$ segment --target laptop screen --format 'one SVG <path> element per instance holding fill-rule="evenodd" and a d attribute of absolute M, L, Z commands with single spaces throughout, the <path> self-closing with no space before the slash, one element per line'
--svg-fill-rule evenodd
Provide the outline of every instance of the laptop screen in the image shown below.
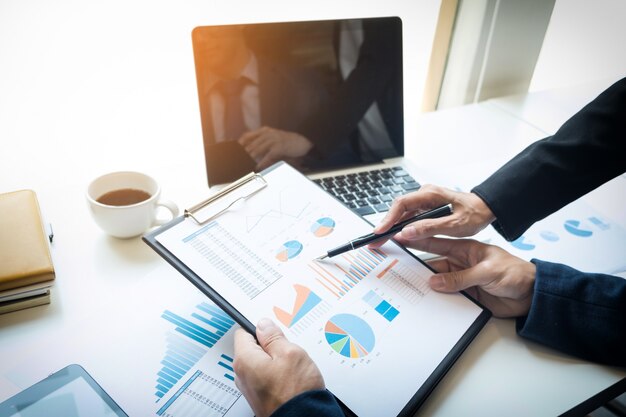
<path fill-rule="evenodd" d="M 402 22 L 396 17 L 211 26 L 196 27 L 192 34 L 198 93 L 208 179 L 210 185 L 230 182 L 252 171 L 258 171 L 280 160 L 285 160 L 304 173 L 311 173 L 378 162 L 384 158 L 402 156 L 404 144 L 402 65 Z"/>

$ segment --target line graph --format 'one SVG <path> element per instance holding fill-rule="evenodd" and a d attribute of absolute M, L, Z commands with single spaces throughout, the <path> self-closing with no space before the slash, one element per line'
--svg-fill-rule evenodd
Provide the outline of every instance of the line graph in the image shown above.
<path fill-rule="evenodd" d="M 277 206 L 257 215 L 249 215 L 245 217 L 246 227 L 246 232 L 250 233 L 260 225 L 265 219 L 282 220 L 286 218 L 293 219 L 300 219 L 307 209 L 311 206 L 311 202 L 304 202 L 288 198 L 287 195 L 294 195 L 288 191 L 290 187 L 286 187 L 280 191 Z"/>

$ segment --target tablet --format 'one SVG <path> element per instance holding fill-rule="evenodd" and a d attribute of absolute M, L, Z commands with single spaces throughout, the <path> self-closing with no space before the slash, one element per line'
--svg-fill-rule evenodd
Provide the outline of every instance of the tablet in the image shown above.
<path fill-rule="evenodd" d="M 0 417 L 110 417 L 114 416 L 129 417 L 80 365 L 72 364 L 52 374 L 46 378 L 5 401 L 0 404 Z"/>

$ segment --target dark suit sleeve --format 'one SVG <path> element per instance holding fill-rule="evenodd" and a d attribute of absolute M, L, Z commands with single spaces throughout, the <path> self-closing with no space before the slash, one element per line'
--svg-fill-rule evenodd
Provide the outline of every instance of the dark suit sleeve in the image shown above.
<path fill-rule="evenodd" d="M 609 275 L 584 273 L 564 265 L 545 262 L 532 259 L 537 268 L 533 300 L 528 316 L 517 319 L 516 327 L 519 335 L 563 352 L 588 360 L 611 365 L 626 366 L 626 279 Z"/>
<path fill-rule="evenodd" d="M 516 239 L 535 222 L 543 218 L 620 174 L 626 170 L 626 77 L 613 85 L 571 118 L 552 136 L 534 143 L 520 153 L 472 191 L 483 199 L 498 219 L 493 225 L 508 241 Z"/>
<path fill-rule="evenodd" d="M 326 390 L 315 390 L 303 393 L 291 399 L 276 410 L 270 417 L 319 417 L 323 416 L 328 417 L 344 417 L 342 410 L 332 394 Z"/>

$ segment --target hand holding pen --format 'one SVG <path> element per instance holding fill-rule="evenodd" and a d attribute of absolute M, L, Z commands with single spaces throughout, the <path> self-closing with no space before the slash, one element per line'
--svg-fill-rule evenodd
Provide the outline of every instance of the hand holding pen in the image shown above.
<path fill-rule="evenodd" d="M 330 250 L 324 255 L 317 258 L 317 260 L 322 260 L 328 257 L 333 257 L 346 252 L 359 248 L 377 241 L 389 238 L 397 233 L 410 223 L 425 219 L 432 219 L 447 216 L 453 213 L 452 204 L 447 204 L 437 208 L 417 215 L 396 224 L 385 232 L 380 234 L 371 233 L 354 239 L 347 243 L 336 248 Z"/>
<path fill-rule="evenodd" d="M 494 221 L 495 217 L 491 210 L 477 194 L 451 190 L 440 186 L 432 185 L 423 185 L 418 191 L 396 198 L 386 216 L 374 229 L 374 234 L 381 234 L 398 222 L 421 211 L 426 207 L 436 207 L 449 203 L 453 205 L 455 211 L 452 215 L 436 219 L 430 219 L 416 222 L 403 229 L 399 237 L 404 241 L 415 241 L 439 235 L 444 235 L 454 237 L 467 237 L 475 235 Z M 369 246 L 373 248 L 381 246 L 386 240 L 382 239 Z"/>

